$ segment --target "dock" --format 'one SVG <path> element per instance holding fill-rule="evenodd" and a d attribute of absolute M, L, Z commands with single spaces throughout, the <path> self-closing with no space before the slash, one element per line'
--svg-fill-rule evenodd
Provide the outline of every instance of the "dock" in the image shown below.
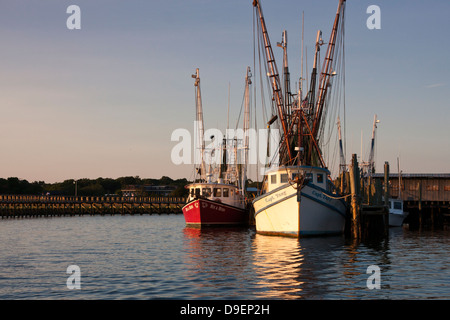
<path fill-rule="evenodd" d="M 110 196 L 100 197 L 76 196 L 47 196 L 25 195 L 0 195 L 0 214 L 2 219 L 9 218 L 23 218 L 60 216 L 105 215 L 164 214 L 182 214 L 182 208 L 186 202 L 186 198 L 180 197 L 132 197 Z"/>
<path fill-rule="evenodd" d="M 400 174 L 390 174 L 389 162 L 384 163 L 384 173 L 362 174 L 362 167 L 357 160 L 357 155 L 353 153 L 349 170 L 341 173 L 335 184 L 340 193 L 346 196 L 348 206 L 346 230 L 347 236 L 357 239 L 387 235 L 389 228 L 388 220 L 389 210 L 389 203 L 386 199 L 398 199 L 403 201 L 403 210 L 409 214 L 403 223 L 410 229 L 420 229 L 424 228 L 441 229 L 449 225 L 450 219 L 450 174 Z"/>
<path fill-rule="evenodd" d="M 390 197 L 394 199 L 401 199 L 404 203 L 404 210 L 409 213 L 407 220 L 409 227 L 414 229 L 429 228 L 441 228 L 447 225 L 450 219 L 450 174 L 422 173 L 400 173 L 391 173 L 389 177 L 390 193 Z M 375 180 L 383 179 L 380 174 L 374 174 Z"/>
<path fill-rule="evenodd" d="M 361 175 L 361 168 L 357 160 L 357 155 L 353 153 L 351 162 L 348 172 L 343 172 L 337 182 L 340 193 L 348 195 L 348 210 L 347 215 L 348 219 L 345 230 L 347 236 L 355 239 L 359 239 L 377 236 L 387 236 L 389 228 L 389 213 L 388 202 L 383 200 L 389 198 L 389 184 L 382 184 L 379 180 L 375 180 Z M 384 178 L 387 182 L 389 178 L 389 166 L 386 162 L 384 169 Z"/>

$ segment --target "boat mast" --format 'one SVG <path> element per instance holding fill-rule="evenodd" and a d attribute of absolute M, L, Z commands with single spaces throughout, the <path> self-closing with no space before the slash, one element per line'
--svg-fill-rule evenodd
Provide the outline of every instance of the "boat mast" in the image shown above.
<path fill-rule="evenodd" d="M 319 88 L 317 102 L 312 130 L 315 139 L 318 140 L 318 134 L 325 102 L 326 97 L 331 78 L 334 74 L 332 69 L 333 65 L 334 56 L 336 40 L 340 21 L 343 16 L 343 12 L 345 5 L 345 0 L 340 0 L 338 6 L 336 15 L 332 31 L 328 45 L 325 59 L 325 63 L 323 67 L 319 81 Z"/>
<path fill-rule="evenodd" d="M 300 103 L 303 99 L 303 80 L 304 82 L 303 74 L 304 76 L 303 69 L 303 60 L 304 50 L 303 46 L 304 40 L 304 12 L 302 12 L 302 35 L 301 48 L 302 52 L 301 55 L 301 74 L 299 86 L 298 100 Z"/>
<path fill-rule="evenodd" d="M 290 98 L 291 94 L 290 85 L 290 76 L 288 64 L 287 47 L 287 32 L 285 29 L 282 34 L 282 42 L 277 42 L 277 46 L 283 49 L 283 54 L 284 88 L 284 100 L 285 112 L 287 113 L 287 117 L 291 115 L 291 103 Z"/>
<path fill-rule="evenodd" d="M 377 123 L 381 122 L 379 121 L 381 120 L 377 120 L 377 116 L 375 113 L 374 117 L 373 128 L 372 132 L 371 145 L 369 157 L 368 162 L 368 173 L 370 177 L 373 174 L 375 170 L 374 156 L 375 142 L 375 135 L 377 127 Z"/>
<path fill-rule="evenodd" d="M 222 162 L 220 166 L 220 172 L 218 177 L 222 179 L 222 182 L 225 178 L 226 173 L 228 170 L 227 158 L 228 146 L 228 142 L 229 122 L 230 102 L 230 84 L 229 82 L 228 89 L 228 97 L 227 118 L 227 127 L 225 136 L 222 141 L 222 149 L 221 147 L 222 155 Z"/>
<path fill-rule="evenodd" d="M 201 94 L 200 83 L 199 68 L 197 68 L 196 73 L 191 76 L 196 80 L 194 84 L 196 92 L 196 112 L 197 138 L 197 146 L 200 150 L 200 168 L 196 169 L 198 174 L 199 172 L 201 180 L 205 180 L 206 176 L 205 167 L 204 153 L 205 149 L 204 130 L 203 115 Z M 193 151 L 196 153 L 196 150 Z"/>
<path fill-rule="evenodd" d="M 249 138 L 250 116 L 250 95 L 251 75 L 252 77 L 250 67 L 247 67 L 245 82 L 244 106 L 244 120 L 243 129 L 244 143 L 243 162 L 241 168 L 242 172 L 241 173 L 241 192 L 242 196 L 245 196 L 245 188 L 247 177 L 248 154 L 249 148 Z"/>
<path fill-rule="evenodd" d="M 308 99 L 308 108 L 310 113 L 313 113 L 314 109 L 315 100 L 315 96 L 317 72 L 317 67 L 318 55 L 320 51 L 320 46 L 323 45 L 322 34 L 321 30 L 318 30 L 317 32 L 315 50 L 313 65 L 313 68 L 311 74 L 311 80 Z"/>
<path fill-rule="evenodd" d="M 286 118 L 286 114 L 285 105 L 281 89 L 280 81 L 276 63 L 266 26 L 259 0 L 253 0 L 253 6 L 255 7 L 258 14 L 262 34 L 265 48 L 266 60 L 268 68 L 268 77 L 271 78 L 271 84 L 273 92 L 273 97 L 277 106 L 278 116 L 280 122 L 283 130 L 283 142 L 287 151 L 287 160 L 284 155 L 280 154 L 280 163 L 284 164 L 289 163 L 293 160 L 291 149 L 289 143 L 289 139 L 288 124 Z"/>

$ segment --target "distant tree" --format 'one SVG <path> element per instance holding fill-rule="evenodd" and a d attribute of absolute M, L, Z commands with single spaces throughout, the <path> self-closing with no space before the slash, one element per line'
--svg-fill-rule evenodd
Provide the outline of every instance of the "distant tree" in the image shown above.
<path fill-rule="evenodd" d="M 170 185 L 174 182 L 173 181 L 170 177 L 164 176 L 163 176 L 159 181 L 161 185 Z"/>
<path fill-rule="evenodd" d="M 128 176 L 126 177 L 121 177 L 117 179 L 116 180 L 120 183 L 121 187 L 123 187 L 129 185 L 137 185 L 142 183 L 142 180 L 138 177 L 140 176 L 131 177 L 133 176 Z"/>
<path fill-rule="evenodd" d="M 112 194 L 116 192 L 116 190 L 120 190 L 121 186 L 120 182 L 114 179 L 108 178 L 98 178 L 96 181 L 96 183 L 101 185 L 103 188 L 105 192 L 105 194 Z"/>
<path fill-rule="evenodd" d="M 179 185 L 175 190 L 171 192 L 170 196 L 175 197 L 187 197 L 189 192 L 188 189 L 186 189 L 184 185 Z"/>
<path fill-rule="evenodd" d="M 78 194 L 81 196 L 104 196 L 105 192 L 105 190 L 101 184 L 97 183 L 93 184 L 89 184 L 88 186 L 83 187 L 78 190 Z"/>
<path fill-rule="evenodd" d="M 29 183 L 27 180 L 22 180 L 16 177 L 11 177 L 6 179 L 0 178 L 0 194 L 29 194 L 31 195 L 40 194 L 43 192 L 43 184 L 38 182 Z"/>
<path fill-rule="evenodd" d="M 92 179 L 84 178 L 75 180 L 70 178 L 62 182 L 48 183 L 41 181 L 30 183 L 26 180 L 22 180 L 16 177 L 12 177 L 5 179 L 0 177 L 0 194 L 38 194 L 65 195 L 75 195 L 75 189 L 76 187 L 78 196 L 101 196 L 114 193 L 121 195 L 121 190 L 125 187 L 131 185 L 142 187 L 145 185 L 165 185 L 178 187 L 172 193 L 173 196 L 187 196 L 187 191 L 184 187 L 189 184 L 188 180 L 184 178 L 174 180 L 167 176 L 163 176 L 159 179 L 154 179 L 150 178 L 142 179 L 138 176 L 128 176 L 115 179 L 109 178 L 104 178 L 100 177 L 96 179 Z"/>

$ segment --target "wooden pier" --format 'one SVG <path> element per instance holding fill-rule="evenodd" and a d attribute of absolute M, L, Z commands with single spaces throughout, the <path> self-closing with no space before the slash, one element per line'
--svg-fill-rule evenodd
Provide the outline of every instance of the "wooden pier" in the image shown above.
<path fill-rule="evenodd" d="M 335 182 L 340 193 L 347 197 L 348 209 L 348 220 L 346 224 L 346 236 L 356 239 L 388 235 L 389 225 L 389 199 L 400 199 L 404 202 L 403 210 L 409 214 L 404 222 L 410 229 L 432 228 L 441 229 L 450 225 L 450 174 L 406 174 L 403 179 L 397 174 L 391 174 L 388 161 L 384 166 L 384 173 L 373 174 L 361 176 L 362 169 L 357 160 L 357 155 L 353 154 L 351 163 L 348 171 L 343 172 Z"/>
<path fill-rule="evenodd" d="M 399 178 L 399 173 L 390 173 L 389 180 L 390 192 L 389 196 L 394 199 L 401 199 L 404 203 L 404 210 L 409 213 L 406 221 L 410 229 L 433 228 L 443 228 L 449 226 L 450 218 L 450 174 L 414 173 L 402 173 Z M 380 174 L 374 174 L 375 181 L 380 181 L 385 178 Z"/>
<path fill-rule="evenodd" d="M 121 197 L 117 196 L 93 197 L 57 196 L 14 195 L 0 195 L 0 214 L 2 219 L 7 218 L 41 217 L 56 216 L 96 215 L 157 214 L 182 214 L 182 208 L 186 202 L 186 199 L 181 197 Z"/>

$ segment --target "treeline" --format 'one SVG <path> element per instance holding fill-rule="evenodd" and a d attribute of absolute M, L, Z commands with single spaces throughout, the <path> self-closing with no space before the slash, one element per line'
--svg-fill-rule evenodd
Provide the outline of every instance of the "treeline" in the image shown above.
<path fill-rule="evenodd" d="M 177 188 L 172 192 L 171 196 L 183 196 L 187 195 L 187 190 L 183 187 L 189 183 L 186 178 L 174 180 L 169 177 L 165 176 L 159 179 L 143 179 L 138 176 L 130 177 L 122 177 L 115 179 L 110 178 L 82 179 L 77 180 L 71 179 L 56 183 L 46 183 L 43 181 L 28 182 L 27 180 L 22 180 L 15 177 L 11 177 L 6 179 L 0 177 L 0 194 L 5 194 L 18 195 L 22 194 L 31 195 L 75 195 L 75 187 L 78 196 L 103 196 L 107 194 L 111 194 L 122 195 L 122 189 L 130 185 L 159 185 L 174 186 Z"/>

